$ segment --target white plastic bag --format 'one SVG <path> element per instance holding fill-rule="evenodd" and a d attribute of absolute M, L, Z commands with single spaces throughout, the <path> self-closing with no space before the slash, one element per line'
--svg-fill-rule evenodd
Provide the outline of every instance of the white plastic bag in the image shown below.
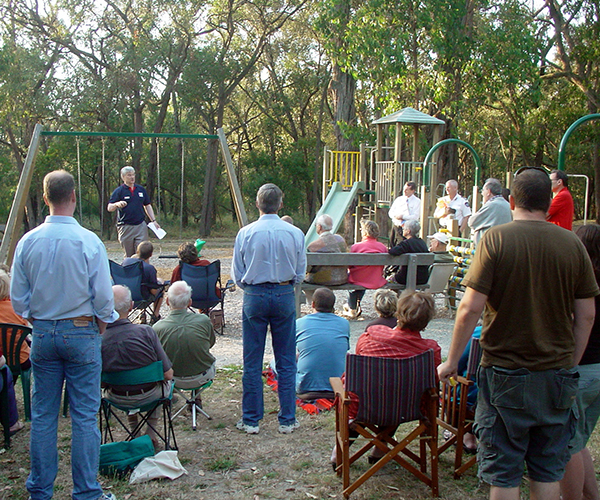
<path fill-rule="evenodd" d="M 188 472 L 182 466 L 177 456 L 177 451 L 173 450 L 167 451 L 162 451 L 152 457 L 147 457 L 135 467 L 130 477 L 130 484 L 140 483 L 160 478 L 168 478 L 173 480 Z"/>

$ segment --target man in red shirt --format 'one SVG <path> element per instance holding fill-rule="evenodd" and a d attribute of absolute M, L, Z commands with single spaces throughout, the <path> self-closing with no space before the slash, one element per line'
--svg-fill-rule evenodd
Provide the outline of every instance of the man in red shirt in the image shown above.
<path fill-rule="evenodd" d="M 564 171 L 558 170 L 553 170 L 550 175 L 550 179 L 552 183 L 552 189 L 554 196 L 546 217 L 547 221 L 551 222 L 568 230 L 572 230 L 572 226 L 574 215 L 574 204 L 573 199 L 568 189 L 568 176 Z"/>

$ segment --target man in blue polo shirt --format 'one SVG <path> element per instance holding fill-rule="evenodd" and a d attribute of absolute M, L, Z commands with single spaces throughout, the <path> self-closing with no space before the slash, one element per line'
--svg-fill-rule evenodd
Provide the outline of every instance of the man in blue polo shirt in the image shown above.
<path fill-rule="evenodd" d="M 117 222 L 118 239 L 125 252 L 125 257 L 129 257 L 135 254 L 138 244 L 148 239 L 148 228 L 145 221 L 145 215 L 149 217 L 150 221 L 155 223 L 158 229 L 160 227 L 154 214 L 150 199 L 144 187 L 135 183 L 135 169 L 130 166 L 126 166 L 121 169 L 121 174 L 124 184 L 114 190 L 108 204 L 107 209 L 110 213 L 118 209 Z"/>

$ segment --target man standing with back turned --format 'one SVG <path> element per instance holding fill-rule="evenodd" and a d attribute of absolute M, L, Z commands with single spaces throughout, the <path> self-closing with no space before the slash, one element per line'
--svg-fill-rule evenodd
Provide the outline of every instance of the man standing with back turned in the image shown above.
<path fill-rule="evenodd" d="M 249 434 L 257 434 L 264 411 L 262 369 L 267 330 L 270 325 L 278 382 L 279 409 L 279 433 L 291 433 L 299 426 L 295 418 L 295 388 L 296 366 L 294 284 L 303 281 L 306 269 L 306 257 L 304 247 L 304 235 L 300 229 L 280 219 L 277 214 L 283 204 L 283 193 L 275 184 L 265 184 L 258 190 L 256 204 L 260 214 L 260 219 L 241 229 L 236 237 L 232 266 L 232 274 L 237 285 L 244 290 L 243 311 L 243 355 L 244 359 L 242 417 L 236 427 Z"/>
<path fill-rule="evenodd" d="M 104 494 L 97 478 L 100 444 L 100 437 L 96 417 L 100 405 L 101 345 L 100 334 L 104 332 L 106 324 L 119 318 L 113 307 L 113 298 L 106 250 L 99 238 L 91 232 L 81 227 L 73 217 L 76 202 L 74 178 L 68 172 L 61 170 L 48 173 L 44 179 L 44 201 L 49 206 L 50 214 L 42 225 L 25 234 L 17 244 L 12 271 L 11 297 L 14 310 L 33 324 L 33 338 L 30 357 L 35 381 L 33 393 L 30 451 L 31 469 L 26 485 L 33 500 L 52 499 L 54 482 L 58 469 L 57 429 L 63 379 L 68 389 L 72 427 L 71 460 L 74 500 L 115 500 L 114 494 Z"/>
<path fill-rule="evenodd" d="M 551 197 L 551 184 L 548 175 L 540 169 L 524 167 L 515 174 L 510 201 L 514 222 L 490 228 L 480 242 L 471 267 L 463 282 L 467 287 L 458 311 L 448 360 L 437 368 L 440 379 L 445 382 L 457 375 L 458 361 L 484 308 L 485 312 L 481 340 L 483 355 L 478 375 L 479 390 L 474 429 L 480 443 L 478 453 L 479 477 L 491 485 L 490 496 L 491 500 L 517 500 L 525 462 L 528 470 L 531 499 L 559 500 L 559 483 L 569 458 L 568 444 L 574 429 L 573 405 L 578 385 L 576 367 L 586 346 L 593 320 L 598 289 L 586 250 L 575 235 L 545 220 Z"/>

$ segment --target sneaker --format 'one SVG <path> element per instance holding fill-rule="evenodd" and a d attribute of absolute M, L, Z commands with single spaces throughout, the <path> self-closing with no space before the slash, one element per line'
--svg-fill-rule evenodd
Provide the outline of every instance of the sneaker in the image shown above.
<path fill-rule="evenodd" d="M 257 423 L 257 425 L 253 425 L 245 424 L 241 418 L 237 423 L 236 426 L 237 429 L 245 432 L 248 434 L 258 434 L 259 432 L 259 427 Z"/>
<path fill-rule="evenodd" d="M 344 304 L 343 309 L 342 316 L 347 319 L 352 320 L 357 318 L 360 314 L 357 310 L 353 309 L 350 308 L 348 304 Z"/>
<path fill-rule="evenodd" d="M 296 421 L 292 424 L 284 425 L 279 425 L 279 430 L 278 428 L 279 433 L 285 434 L 289 434 L 293 432 L 294 432 L 294 430 L 300 427 L 300 425 L 298 421 Z"/>
<path fill-rule="evenodd" d="M 110 493 L 106 494 L 105 492 L 98 500 L 117 500 L 114 494 Z"/>

